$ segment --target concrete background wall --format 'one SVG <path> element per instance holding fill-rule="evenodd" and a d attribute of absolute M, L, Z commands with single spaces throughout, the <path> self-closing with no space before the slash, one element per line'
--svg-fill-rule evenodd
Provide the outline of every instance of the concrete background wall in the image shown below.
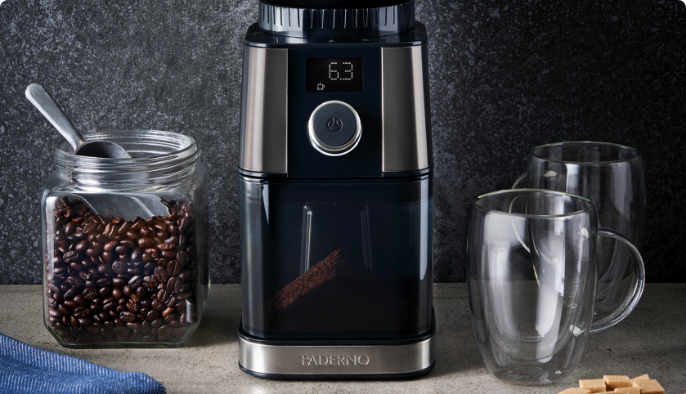
<path fill-rule="evenodd" d="M 544 143 L 568 140 L 598 140 L 627 144 L 638 148 L 644 154 L 647 182 L 647 236 L 644 250 L 647 278 L 651 282 L 686 282 L 686 258 L 681 250 L 686 239 L 686 161 L 686 5 L 679 0 L 533 1 L 469 1 L 417 0 L 417 18 L 427 26 L 429 38 L 432 117 L 436 171 L 435 196 L 435 281 L 464 281 L 466 230 L 470 204 L 478 194 L 508 187 L 525 168 L 529 149 Z M 242 61 L 241 42 L 247 27 L 256 20 L 256 1 L 231 0 L 181 1 L 159 0 L 76 1 L 72 0 L 5 0 L 0 7 L 0 283 L 40 283 L 41 277 L 39 197 L 42 184 L 52 170 L 51 151 L 58 139 L 57 134 L 24 97 L 23 91 L 30 82 L 42 82 L 81 130 L 149 128 L 181 132 L 195 137 L 211 175 L 211 280 L 221 283 L 240 281 L 235 165 L 237 153 Z"/>

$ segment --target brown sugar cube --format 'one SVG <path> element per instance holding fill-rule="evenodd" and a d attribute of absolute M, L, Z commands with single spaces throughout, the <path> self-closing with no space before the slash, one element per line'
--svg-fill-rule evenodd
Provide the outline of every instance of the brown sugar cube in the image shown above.
<path fill-rule="evenodd" d="M 558 393 L 559 394 L 589 394 L 592 392 L 591 391 L 587 389 L 577 388 L 568 388 Z"/>
<path fill-rule="evenodd" d="M 635 387 L 624 387 L 620 388 L 615 388 L 615 393 L 630 394 L 641 394 L 641 392 L 639 388 Z"/>
<path fill-rule="evenodd" d="M 613 390 L 617 388 L 624 387 L 631 387 L 632 383 L 627 375 L 604 375 L 603 377 L 608 390 Z"/>
<path fill-rule="evenodd" d="M 638 380 L 633 382 L 633 386 L 640 388 L 642 394 L 664 394 L 665 392 L 661 385 L 654 379 L 647 380 L 641 379 L 643 380 Z"/>
<path fill-rule="evenodd" d="M 606 391 L 606 387 L 604 379 L 584 379 L 579 381 L 579 387 L 590 390 L 593 393 L 600 393 Z"/>
<path fill-rule="evenodd" d="M 647 374 L 646 374 L 630 379 L 631 383 L 632 383 L 638 380 L 650 380 L 649 375 Z"/>

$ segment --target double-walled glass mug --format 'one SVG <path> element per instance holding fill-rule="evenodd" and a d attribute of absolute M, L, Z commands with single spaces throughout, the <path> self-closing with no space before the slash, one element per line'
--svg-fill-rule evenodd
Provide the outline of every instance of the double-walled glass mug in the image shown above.
<path fill-rule="evenodd" d="M 527 385 L 543 385 L 559 380 L 574 369 L 579 361 L 589 334 L 599 330 L 599 326 L 592 322 L 597 283 L 598 242 L 600 237 L 610 237 L 624 243 L 633 252 L 637 262 L 633 268 L 639 283 L 625 303 L 620 306 L 612 319 L 603 328 L 616 324 L 629 314 L 640 298 L 644 275 L 642 260 L 639 251 L 625 238 L 609 230 L 599 228 L 596 208 L 589 199 L 561 192 L 536 189 L 515 189 L 490 193 L 478 197 L 472 209 L 468 240 L 468 279 L 470 308 L 473 327 L 481 354 L 490 372 L 496 377 L 511 383 Z"/>
<path fill-rule="evenodd" d="M 628 239 L 641 251 L 644 240 L 646 199 L 644 172 L 642 157 L 636 149 L 618 144 L 595 142 L 563 142 L 538 146 L 531 151 L 527 173 L 519 178 L 513 187 L 520 185 L 531 188 L 555 190 L 582 196 L 591 199 L 596 205 L 600 226 L 610 229 Z M 638 280 L 633 275 L 631 252 L 622 243 L 610 238 L 604 238 L 600 245 L 600 257 L 598 261 L 599 281 L 594 320 L 601 328 L 616 317 L 613 313 L 629 297 Z"/>
<path fill-rule="evenodd" d="M 86 141 L 108 141 L 120 144 L 132 158 L 102 158 L 74 155 L 72 147 L 64 140 L 54 150 L 54 170 L 44 185 L 42 195 L 42 232 L 44 267 L 44 322 L 50 333 L 64 347 L 177 347 L 185 345 L 199 325 L 209 287 L 208 250 L 205 235 L 208 217 L 206 195 L 208 176 L 193 138 L 176 133 L 148 130 L 98 132 L 86 135 Z"/>

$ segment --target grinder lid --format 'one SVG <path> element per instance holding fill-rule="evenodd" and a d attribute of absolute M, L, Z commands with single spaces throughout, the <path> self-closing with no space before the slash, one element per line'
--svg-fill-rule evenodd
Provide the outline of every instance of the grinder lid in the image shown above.
<path fill-rule="evenodd" d="M 261 0 L 259 4 L 258 26 L 266 32 L 277 35 L 302 38 L 360 38 L 377 37 L 398 34 L 414 30 L 414 1 L 390 0 L 318 0 L 295 0 L 291 1 L 281 0 Z"/>

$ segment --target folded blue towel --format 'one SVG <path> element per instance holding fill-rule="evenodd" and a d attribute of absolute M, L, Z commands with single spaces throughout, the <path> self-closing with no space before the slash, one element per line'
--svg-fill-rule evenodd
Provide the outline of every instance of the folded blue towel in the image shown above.
<path fill-rule="evenodd" d="M 136 372 L 126 373 L 110 369 L 76 358 L 38 349 L 34 347 L 0 334 L 0 393 L 61 394 L 61 393 L 78 394 L 82 393 L 87 394 L 166 394 L 164 386 L 146 374 Z"/>

